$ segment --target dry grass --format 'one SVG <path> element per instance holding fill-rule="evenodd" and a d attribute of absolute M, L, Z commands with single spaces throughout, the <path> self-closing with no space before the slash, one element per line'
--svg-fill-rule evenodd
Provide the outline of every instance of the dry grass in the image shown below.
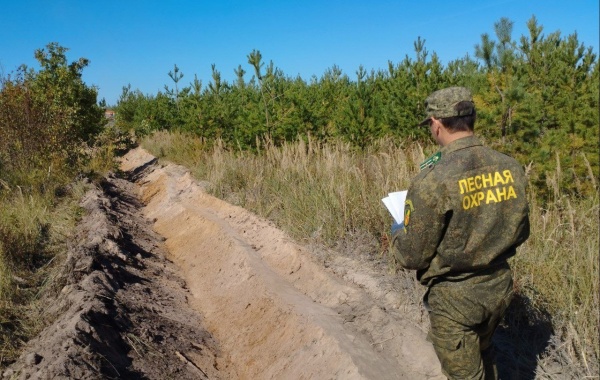
<path fill-rule="evenodd" d="M 230 202 L 244 207 L 273 221 L 297 240 L 336 248 L 358 246 L 366 250 L 363 254 L 380 257 L 387 252 L 386 242 L 391 219 L 380 200 L 388 192 L 407 188 L 420 163 L 435 147 L 422 147 L 416 144 L 399 145 L 390 141 L 381 141 L 365 151 L 358 151 L 344 143 L 323 143 L 302 140 L 277 148 L 265 141 L 256 153 L 228 149 L 219 144 L 209 146 L 201 140 L 184 134 L 160 132 L 144 140 L 142 145 L 159 157 L 187 166 L 198 179 L 208 182 L 210 192 Z M 547 207 L 537 204 L 532 193 L 531 213 L 532 235 L 513 260 L 517 292 L 527 301 L 521 312 L 550 315 L 554 336 L 541 354 L 538 363 L 538 377 L 543 377 L 544 361 L 558 361 L 563 365 L 571 367 L 570 373 L 579 376 L 598 376 L 598 315 L 599 311 L 598 288 L 598 199 L 574 199 L 563 196 L 557 185 L 561 174 L 559 168 L 548 184 L 556 199 Z"/>
<path fill-rule="evenodd" d="M 163 157 L 190 168 L 196 177 L 208 182 L 212 193 L 233 203 L 247 208 L 274 221 L 298 240 L 310 239 L 333 247 L 346 233 L 364 230 L 378 238 L 389 230 L 389 215 L 379 200 L 390 191 L 406 188 L 424 154 L 420 146 L 416 145 L 406 149 L 396 147 L 388 141 L 365 152 L 358 151 L 345 143 L 322 144 L 314 141 L 299 141 L 276 149 L 267 142 L 260 145 L 258 153 L 243 151 L 231 151 L 218 144 L 209 148 L 199 140 L 175 133 L 159 133 L 144 141 L 143 145 L 159 157 Z"/>
<path fill-rule="evenodd" d="M 515 273 L 517 290 L 529 299 L 534 308 L 546 311 L 551 317 L 555 335 L 557 339 L 552 349 L 560 352 L 552 352 L 550 356 L 559 355 L 564 364 L 578 369 L 581 376 L 598 376 L 599 340 L 599 247 L 599 203 L 597 197 L 577 200 L 562 196 L 559 189 L 555 189 L 555 200 L 543 209 L 533 201 L 531 214 L 532 234 L 512 263 Z"/>
<path fill-rule="evenodd" d="M 68 195 L 64 196 L 58 204 L 54 205 L 51 198 L 46 195 L 32 194 L 25 196 L 21 193 L 4 195 L 0 212 L 0 370 L 17 357 L 23 344 L 42 330 L 46 322 L 42 317 L 39 302 L 41 295 L 54 285 L 54 279 L 67 250 L 68 241 L 80 214 L 78 203 L 89 185 L 80 182 L 68 188 Z"/>
<path fill-rule="evenodd" d="M 81 181 L 65 185 L 72 180 L 74 168 L 61 165 L 51 165 L 45 169 L 17 170 L 1 173 L 10 180 L 0 182 L 0 243 L 0 370 L 19 355 L 21 347 L 32 337 L 39 333 L 48 321 L 43 320 L 40 300 L 45 293 L 58 291 L 55 279 L 68 248 L 68 243 L 81 212 L 78 203 L 91 184 Z M 75 165 L 83 172 L 94 173 L 99 177 L 115 166 L 112 151 L 91 154 L 86 168 L 82 162 Z"/>

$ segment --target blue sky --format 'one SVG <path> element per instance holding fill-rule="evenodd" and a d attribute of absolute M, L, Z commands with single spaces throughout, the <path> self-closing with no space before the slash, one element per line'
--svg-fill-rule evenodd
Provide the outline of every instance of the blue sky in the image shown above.
<path fill-rule="evenodd" d="M 234 69 L 241 65 L 248 72 L 245 79 L 250 80 L 252 70 L 245 57 L 254 49 L 260 50 L 265 62 L 271 61 L 288 76 L 298 75 L 307 80 L 314 75 L 318 77 L 335 64 L 353 79 L 360 64 L 368 70 L 386 69 L 388 61 L 399 62 L 406 56 L 414 57 L 413 43 L 419 37 L 424 39 L 427 50 L 438 54 L 444 64 L 467 54 L 474 55 L 474 47 L 484 32 L 494 36 L 493 23 L 506 16 L 514 22 L 513 40 L 527 33 L 526 22 L 534 14 L 544 29 L 545 36 L 559 30 L 564 37 L 577 31 L 579 40 L 598 54 L 599 36 L 599 0 L 559 0 L 403 1 L 334 0 L 330 1 L 240 0 L 205 1 L 179 0 L 166 1 L 144 0 L 105 1 L 61 0 L 0 0 L 0 73 L 9 74 L 22 63 L 38 68 L 32 53 L 53 41 L 69 49 L 67 55 L 70 62 L 84 56 L 92 62 L 84 71 L 84 82 L 99 87 L 99 99 L 105 98 L 110 105 L 116 103 L 124 86 L 128 84 L 146 94 L 154 94 L 166 85 L 172 86 L 168 73 L 176 63 L 184 74 L 181 84 L 188 85 L 196 74 L 205 87 L 211 79 L 211 64 L 215 64 L 223 79 L 232 82 Z"/>

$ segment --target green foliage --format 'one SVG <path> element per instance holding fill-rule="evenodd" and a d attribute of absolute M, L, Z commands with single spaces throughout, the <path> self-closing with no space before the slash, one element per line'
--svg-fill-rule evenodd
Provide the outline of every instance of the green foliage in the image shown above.
<path fill-rule="evenodd" d="M 0 179 L 6 182 L 8 187 L 17 186 L 46 185 L 48 179 L 60 176 L 64 166 L 71 167 L 81 156 L 87 143 L 91 143 L 96 135 L 103 127 L 103 116 L 101 108 L 96 105 L 96 90 L 85 85 L 81 78 L 83 68 L 87 66 L 88 60 L 82 58 L 68 65 L 65 53 L 67 49 L 51 42 L 45 49 L 36 50 L 35 55 L 40 64 L 40 71 L 21 66 L 13 77 L 0 78 L 0 169 Z"/>
<path fill-rule="evenodd" d="M 35 56 L 40 65 L 39 72 L 21 65 L 14 77 L 0 78 L 0 199 L 3 203 L 0 219 L 0 242 L 5 268 L 11 267 L 10 261 L 27 261 L 27 257 L 40 250 L 47 222 L 41 215 L 45 215 L 52 206 L 55 193 L 59 193 L 73 178 L 76 173 L 83 171 L 82 164 L 91 154 L 89 148 L 103 128 L 104 120 L 101 108 L 96 103 L 96 90 L 86 85 L 81 79 L 82 71 L 89 63 L 87 59 L 82 58 L 69 64 L 65 54 L 67 49 L 51 42 L 47 47 L 36 51 Z"/>
<path fill-rule="evenodd" d="M 568 193 L 588 196 L 596 193 L 595 179 L 598 175 L 598 142 L 599 96 L 598 63 L 596 54 L 579 42 L 575 33 L 562 39 L 559 32 L 551 33 L 546 38 L 533 16 L 528 22 L 529 36 L 521 36 L 519 45 L 511 37 L 512 23 L 505 19 L 496 24 L 497 42 L 491 41 L 487 35 L 482 36 L 482 42 L 476 49 L 479 57 L 486 61 L 488 89 L 477 94 L 479 114 L 479 127 L 493 146 L 515 157 L 530 168 L 534 186 L 540 190 L 539 195 L 544 199 L 550 199 L 546 184 L 550 179 L 547 174 L 558 171 L 561 175 L 559 186 Z"/>
<path fill-rule="evenodd" d="M 56 253 L 64 251 L 79 212 L 78 203 L 82 195 L 83 184 L 73 184 L 76 176 L 110 169 L 114 153 L 128 142 L 115 128 L 104 128 L 105 121 L 101 107 L 96 104 L 96 89 L 88 86 L 81 80 L 82 70 L 90 63 L 84 57 L 69 64 L 65 54 L 67 49 L 51 42 L 45 49 L 36 50 L 35 56 L 41 66 L 38 71 L 22 66 L 15 73 L 0 79 L 0 321 L 0 369 L 19 355 L 18 348 L 30 337 L 37 333 L 42 323 L 33 311 L 36 299 L 49 282 L 49 272 Z"/>
<path fill-rule="evenodd" d="M 560 185 L 567 193 L 588 196 L 595 193 L 598 170 L 599 68 L 596 54 L 579 42 L 576 34 L 563 37 L 557 32 L 544 36 L 542 27 L 533 16 L 527 24 L 529 33 L 518 41 L 512 38 L 513 22 L 504 17 L 493 25 L 494 35 L 482 34 L 481 43 L 475 46 L 474 56 L 479 62 L 467 55 L 443 66 L 435 53 L 429 54 L 421 37 L 414 44 L 414 58 L 407 56 L 399 63 L 388 62 L 387 71 L 369 71 L 360 65 L 353 81 L 336 66 L 329 69 L 319 78 L 313 77 L 309 80 L 287 77 L 271 62 L 265 63 L 259 50 L 253 50 L 246 58 L 253 74 L 248 82 L 244 77 L 246 72 L 241 65 L 235 70 L 236 80 L 233 85 L 224 82 L 213 64 L 212 80 L 205 89 L 196 77 L 189 86 L 180 89 L 177 85 L 183 75 L 176 66 L 169 74 L 176 86 L 165 94 L 147 95 L 125 88 L 117 108 L 119 119 L 125 126 L 143 134 L 157 130 L 177 130 L 191 132 L 210 142 L 220 138 L 229 148 L 258 149 L 257 142 L 265 138 L 278 146 L 297 139 L 315 138 L 320 141 L 344 140 L 361 149 L 385 135 L 404 140 L 430 141 L 427 129 L 415 127 L 424 115 L 424 100 L 432 91 L 449 86 L 467 86 L 473 91 L 478 113 L 477 130 L 490 145 L 517 158 L 528 170 L 540 198 L 550 201 L 552 196 L 547 190 L 548 173 L 561 172 Z"/>
<path fill-rule="evenodd" d="M 58 111 L 68 115 L 67 126 L 70 134 L 86 142 L 91 142 L 96 134 L 102 130 L 103 115 L 101 109 L 97 104 L 97 90 L 86 85 L 81 78 L 83 69 L 89 65 L 89 59 L 81 58 L 69 64 L 66 57 L 67 48 L 62 47 L 57 43 L 49 43 L 46 49 L 40 49 L 35 52 L 35 57 L 42 68 L 36 73 L 29 71 L 26 75 L 34 86 L 40 86 L 42 95 L 47 94 L 51 95 L 51 103 Z"/>

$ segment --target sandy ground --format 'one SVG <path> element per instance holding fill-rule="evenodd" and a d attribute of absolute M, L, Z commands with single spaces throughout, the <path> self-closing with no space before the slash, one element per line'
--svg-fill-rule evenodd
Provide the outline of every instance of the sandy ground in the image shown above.
<path fill-rule="evenodd" d="M 5 378 L 86 378 L 337 379 L 443 379 L 432 347 L 425 339 L 425 333 L 407 316 L 414 313 L 385 274 L 349 257 L 330 257 L 325 264 L 308 248 L 297 244 L 271 223 L 245 210 L 208 195 L 183 167 L 172 165 L 158 165 L 154 157 L 138 147 L 122 159 L 123 178 L 108 178 L 100 189 L 87 195 L 82 204 L 88 211 L 65 269 L 63 290 L 48 312 L 57 320 L 29 344 L 20 359 L 3 374 Z"/>

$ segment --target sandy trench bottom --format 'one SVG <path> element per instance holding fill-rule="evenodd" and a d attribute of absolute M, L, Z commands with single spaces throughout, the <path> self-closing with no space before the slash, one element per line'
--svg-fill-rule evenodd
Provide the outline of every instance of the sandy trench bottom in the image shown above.
<path fill-rule="evenodd" d="M 143 204 L 143 214 L 152 221 L 154 230 L 164 237 L 168 255 L 181 271 L 191 294 L 189 304 L 202 315 L 204 326 L 218 343 L 222 354 L 240 379 L 443 379 L 436 356 L 423 331 L 403 316 L 401 294 L 383 286 L 378 274 L 349 258 L 339 258 L 327 267 L 317 261 L 308 249 L 294 242 L 271 223 L 243 209 L 209 195 L 185 168 L 174 164 L 158 165 L 154 157 L 140 147 L 129 152 L 121 161 L 121 170 L 130 173 L 140 172 L 136 177 L 138 195 Z"/>

